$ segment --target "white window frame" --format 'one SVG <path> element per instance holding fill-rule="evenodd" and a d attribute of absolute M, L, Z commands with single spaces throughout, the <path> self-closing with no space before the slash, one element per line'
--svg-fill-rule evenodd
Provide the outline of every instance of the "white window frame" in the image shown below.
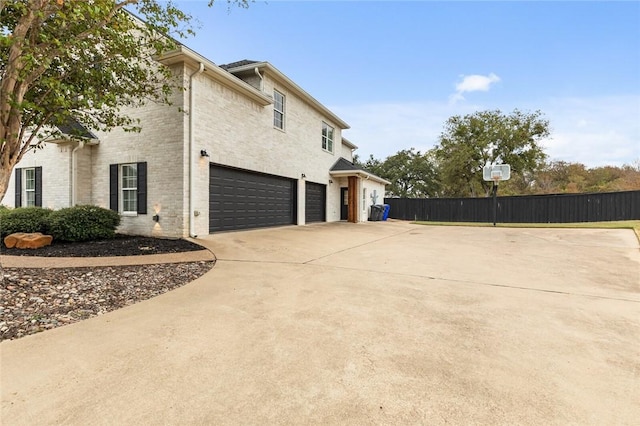
<path fill-rule="evenodd" d="M 119 164 L 119 180 L 120 204 L 119 208 L 123 215 L 137 216 L 138 212 L 137 199 L 138 192 L 137 171 L 137 163 Z M 133 176 L 127 175 L 128 179 L 125 183 L 125 175 L 124 170 L 130 168 L 133 172 Z M 135 185 L 131 186 L 131 178 L 133 178 Z M 133 195 L 133 200 L 130 199 L 129 195 Z M 131 203 L 133 205 L 133 209 L 126 209 L 131 207 Z M 129 201 L 125 202 L 125 197 Z M 128 196 L 124 197 L 126 193 Z"/>
<path fill-rule="evenodd" d="M 330 125 L 323 121 L 322 124 L 322 149 L 330 153 L 334 153 L 334 137 L 335 131 L 334 127 L 330 126 Z"/>
<path fill-rule="evenodd" d="M 367 196 L 366 198 L 367 192 L 367 188 L 363 188 L 362 195 L 362 210 L 365 211 L 367 207 L 366 202 Z"/>
<path fill-rule="evenodd" d="M 35 201 L 36 197 L 36 173 L 35 168 L 25 168 L 23 171 L 24 193 L 24 197 L 23 206 L 28 207 L 32 207 L 36 205 Z M 31 173 L 31 177 L 27 176 Z"/>
<path fill-rule="evenodd" d="M 284 94 L 274 89 L 274 110 L 273 125 L 276 129 L 285 131 L 285 120 L 286 102 L 286 98 Z M 281 99 L 281 104 L 279 109 L 278 95 Z M 278 118 L 280 122 L 278 126 Z"/>

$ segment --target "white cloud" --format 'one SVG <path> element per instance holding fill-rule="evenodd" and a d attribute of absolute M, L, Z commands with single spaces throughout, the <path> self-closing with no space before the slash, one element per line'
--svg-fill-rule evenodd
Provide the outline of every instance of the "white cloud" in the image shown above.
<path fill-rule="evenodd" d="M 462 80 L 455 85 L 456 91 L 449 98 L 450 103 L 455 103 L 465 99 L 462 93 L 478 91 L 489 91 L 491 85 L 500 81 L 500 77 L 493 73 L 491 73 L 487 76 L 479 75 L 467 75 L 469 76 L 462 75 Z"/>
<path fill-rule="evenodd" d="M 524 103 L 515 106 L 454 104 L 443 102 L 382 103 L 374 104 L 334 106 L 329 107 L 352 126 L 344 135 L 359 147 L 357 152 L 363 159 L 372 154 L 375 158 L 383 159 L 403 149 L 414 147 L 423 152 L 434 147 L 447 119 L 454 115 L 465 115 L 479 110 L 500 109 L 505 113 L 510 113 L 516 107 L 523 112 L 541 110 L 550 123 L 551 137 L 542 143 L 551 160 L 559 160 L 582 163 L 589 167 L 630 164 L 640 158 L 640 96 L 620 96 L 593 98 L 551 99 L 531 105 Z"/>
<path fill-rule="evenodd" d="M 500 78 L 493 73 L 491 73 L 487 76 L 477 75 L 461 76 L 464 78 L 460 83 L 456 84 L 456 91 L 460 93 L 464 92 L 481 91 L 488 91 L 492 83 L 499 82 Z"/>

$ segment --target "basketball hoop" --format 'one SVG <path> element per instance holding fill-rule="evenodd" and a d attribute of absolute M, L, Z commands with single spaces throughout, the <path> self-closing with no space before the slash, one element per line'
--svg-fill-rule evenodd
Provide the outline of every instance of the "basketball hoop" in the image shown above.
<path fill-rule="evenodd" d="M 500 170 L 492 170 L 491 173 L 491 179 L 493 182 L 494 186 L 497 186 L 500 180 L 501 182 L 502 178 L 502 171 Z"/>
<path fill-rule="evenodd" d="M 497 182 L 510 179 L 510 165 L 506 164 L 501 164 L 499 165 L 488 165 L 483 168 L 483 180 L 488 181 L 493 181 L 496 185 Z"/>
<path fill-rule="evenodd" d="M 493 225 L 496 226 L 497 216 L 497 199 L 498 185 L 500 181 L 506 180 L 510 180 L 510 165 L 506 164 L 502 164 L 498 165 L 488 165 L 483 168 L 483 180 L 488 182 L 489 181 L 493 181 L 493 189 L 492 193 L 493 199 Z"/>

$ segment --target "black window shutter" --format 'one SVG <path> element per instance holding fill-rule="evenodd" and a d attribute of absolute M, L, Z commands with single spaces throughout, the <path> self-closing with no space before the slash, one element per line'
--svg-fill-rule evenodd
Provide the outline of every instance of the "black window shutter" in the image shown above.
<path fill-rule="evenodd" d="M 14 207 L 21 207 L 22 205 L 22 197 L 21 199 L 22 191 L 22 169 L 20 168 L 16 168 L 15 171 L 15 203 Z"/>
<path fill-rule="evenodd" d="M 35 206 L 38 207 L 42 207 L 42 167 L 35 167 Z"/>
<path fill-rule="evenodd" d="M 109 180 L 110 184 L 109 195 L 109 199 L 110 209 L 114 211 L 119 211 L 118 190 L 118 164 L 111 164 L 109 167 L 109 174 L 110 172 Z"/>
<path fill-rule="evenodd" d="M 147 214 L 147 162 L 138 162 L 137 165 L 137 214 Z"/>

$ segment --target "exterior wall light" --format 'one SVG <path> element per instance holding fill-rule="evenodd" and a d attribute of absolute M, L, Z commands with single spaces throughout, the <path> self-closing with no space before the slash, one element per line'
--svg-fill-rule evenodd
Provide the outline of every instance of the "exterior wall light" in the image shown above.
<path fill-rule="evenodd" d="M 204 149 L 203 148 L 200 152 L 201 157 L 208 157 L 210 156 L 206 150 Z"/>
<path fill-rule="evenodd" d="M 158 214 L 154 214 L 156 215 L 152 216 L 153 221 L 158 222 L 159 222 L 159 216 Z"/>
<path fill-rule="evenodd" d="M 303 172 L 301 175 L 302 180 L 303 179 L 307 177 L 306 176 Z"/>

